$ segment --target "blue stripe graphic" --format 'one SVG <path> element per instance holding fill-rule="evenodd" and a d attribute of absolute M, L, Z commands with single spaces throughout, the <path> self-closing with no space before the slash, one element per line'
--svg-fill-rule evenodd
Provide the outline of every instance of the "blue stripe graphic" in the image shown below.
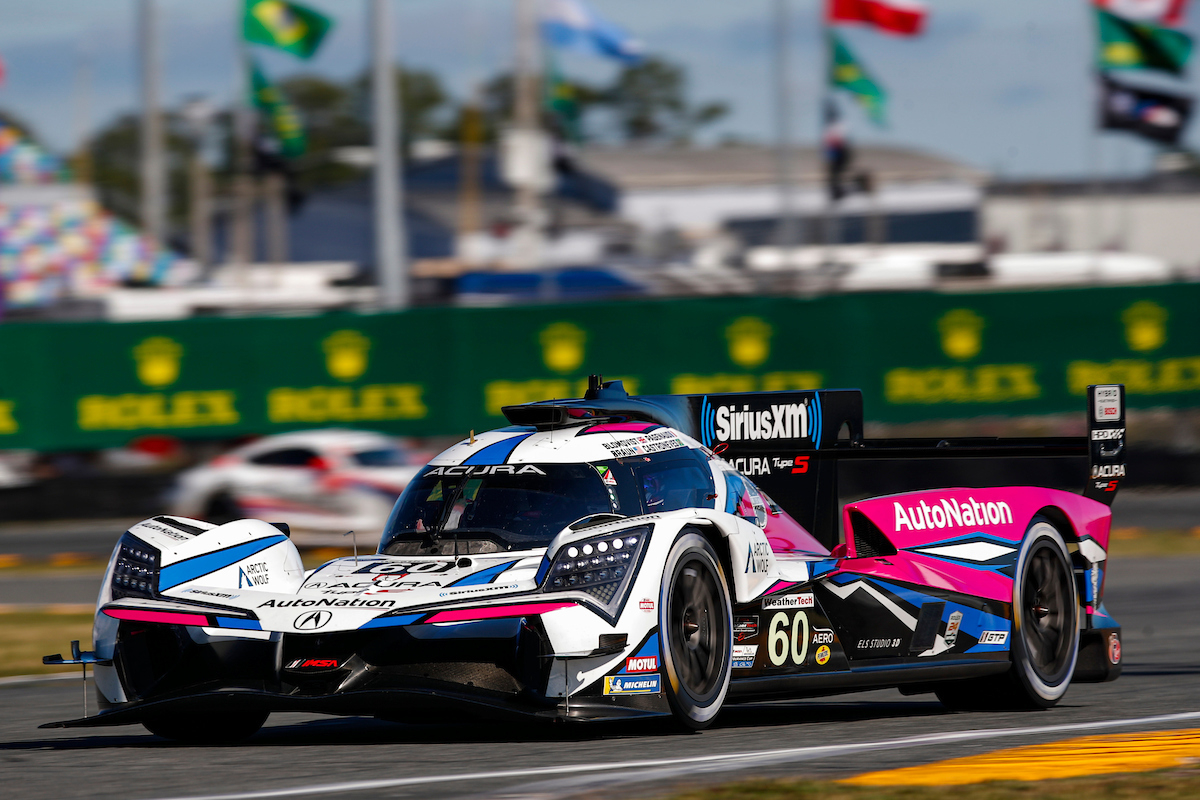
<path fill-rule="evenodd" d="M 526 433 L 499 441 L 485 447 L 462 462 L 463 465 L 496 465 L 505 463 L 515 447 L 533 434 Z"/>
<path fill-rule="evenodd" d="M 219 627 L 226 628 L 262 631 L 260 621 L 241 618 L 221 617 L 220 615 L 216 619 Z"/>
<path fill-rule="evenodd" d="M 452 583 L 448 586 L 470 586 L 490 583 L 500 574 L 516 563 L 517 559 L 479 571 Z"/>
<path fill-rule="evenodd" d="M 377 628 L 409 625 L 424 615 L 422 614 L 411 614 L 409 615 L 397 616 L 387 617 L 387 616 L 375 618 L 362 625 L 359 629 Z"/>
<path fill-rule="evenodd" d="M 286 540 L 287 536 L 278 535 L 256 540 L 222 550 L 188 559 L 162 568 L 159 579 L 159 590 L 165 590 L 234 564 L 241 560 Z"/>

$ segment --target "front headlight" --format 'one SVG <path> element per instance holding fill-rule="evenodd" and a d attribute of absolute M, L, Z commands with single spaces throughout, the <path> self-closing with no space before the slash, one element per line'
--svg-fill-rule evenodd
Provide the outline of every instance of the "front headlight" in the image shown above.
<path fill-rule="evenodd" d="M 642 526 L 566 544 L 559 548 L 544 575 L 543 592 L 580 591 L 596 599 L 614 617 L 618 615 L 651 533 L 652 526 Z"/>
<path fill-rule="evenodd" d="M 125 597 L 154 597 L 157 593 L 159 570 L 161 566 L 161 554 L 157 549 L 146 544 L 129 533 L 125 533 L 119 541 L 117 558 L 113 569 L 111 586 L 113 600 Z"/>

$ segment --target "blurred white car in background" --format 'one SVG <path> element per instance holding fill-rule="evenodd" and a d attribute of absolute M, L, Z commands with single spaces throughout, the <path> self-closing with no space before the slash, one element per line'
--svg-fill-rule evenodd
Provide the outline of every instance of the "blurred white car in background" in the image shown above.
<path fill-rule="evenodd" d="M 372 552 L 395 500 L 428 459 L 428 454 L 414 453 L 402 448 L 394 439 L 377 433 L 329 428 L 264 437 L 180 474 L 170 505 L 170 513 L 219 523 L 248 516 L 290 525 L 297 544 L 351 546 L 351 541 L 341 536 L 351 529 L 357 532 L 360 546 Z"/>

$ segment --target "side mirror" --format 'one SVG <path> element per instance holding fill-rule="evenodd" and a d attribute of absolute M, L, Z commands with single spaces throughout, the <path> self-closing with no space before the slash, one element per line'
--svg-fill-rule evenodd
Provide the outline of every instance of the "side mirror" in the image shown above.
<path fill-rule="evenodd" d="M 848 557 L 848 547 L 844 542 L 834 547 L 831 552 L 831 557 L 838 559 L 843 559 Z"/>

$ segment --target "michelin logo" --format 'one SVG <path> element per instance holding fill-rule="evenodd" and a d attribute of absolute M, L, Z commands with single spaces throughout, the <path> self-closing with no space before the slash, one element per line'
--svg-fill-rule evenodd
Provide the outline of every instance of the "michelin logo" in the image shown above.
<path fill-rule="evenodd" d="M 661 692 L 661 682 L 659 674 L 634 677 L 619 675 L 605 677 L 604 694 L 609 695 L 640 694 L 655 694 Z"/>

